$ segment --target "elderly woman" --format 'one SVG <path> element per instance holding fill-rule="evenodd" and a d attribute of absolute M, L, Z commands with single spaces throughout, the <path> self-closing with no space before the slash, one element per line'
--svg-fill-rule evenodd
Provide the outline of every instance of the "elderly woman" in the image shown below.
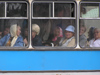
<path fill-rule="evenodd" d="M 89 41 L 90 45 L 90 47 L 100 47 L 100 28 L 95 28 L 94 31 L 94 38 L 93 39 Z"/>
<path fill-rule="evenodd" d="M 4 37 L 0 39 L 0 46 L 5 46 L 18 47 L 23 47 L 24 45 L 23 39 L 21 35 L 20 36 L 21 31 L 21 27 L 16 24 L 15 24 L 11 26 L 10 29 L 10 34 L 5 35 Z"/>
<path fill-rule="evenodd" d="M 63 37 L 59 43 L 60 46 L 65 47 L 75 47 L 75 40 L 74 33 L 75 29 L 74 26 L 70 25 L 65 29 L 65 37 Z"/>
<path fill-rule="evenodd" d="M 42 41 L 40 37 L 39 38 L 40 27 L 36 24 L 32 24 L 32 45 L 35 46 L 42 46 Z"/>

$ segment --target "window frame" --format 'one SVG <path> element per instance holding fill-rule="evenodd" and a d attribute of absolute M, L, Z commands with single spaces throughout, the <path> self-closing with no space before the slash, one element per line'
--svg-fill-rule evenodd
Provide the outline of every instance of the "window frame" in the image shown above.
<path fill-rule="evenodd" d="M 19 19 L 17 20 L 23 19 L 28 21 L 28 31 L 30 27 L 29 24 L 29 20 L 30 22 L 29 17 L 30 19 L 29 10 L 29 2 L 26 0 L 24 1 L 0 1 L 0 2 L 5 4 L 5 16 L 4 17 L 0 17 L 1 21 L 2 20 L 10 19 L 8 20 L 13 19 Z M 26 3 L 27 4 L 27 8 L 26 17 L 8 17 L 6 16 L 7 12 L 6 4 L 7 2 L 10 3 Z M 29 46 L 30 41 L 29 43 L 29 38 L 28 36 L 28 46 L 26 47 L 10 47 L 4 46 L 0 46 L 0 51 L 23 51 L 27 50 L 27 49 Z M 30 35 L 28 34 L 29 37 Z M 27 32 L 29 33 L 29 31 Z"/>
<path fill-rule="evenodd" d="M 25 0 L 24 2 L 26 2 L 27 4 L 27 18 L 26 18 L 28 21 L 28 30 L 29 28 L 28 33 L 29 33 L 28 36 L 29 36 L 28 39 L 28 47 L 8 47 L 4 46 L 0 47 L 0 51 L 95 51 L 93 50 L 98 51 L 100 51 L 100 48 L 81 48 L 79 45 L 79 34 L 78 36 L 79 32 L 79 21 L 84 18 L 80 18 L 80 3 L 94 3 L 93 1 L 91 2 L 82 1 L 80 2 L 79 0 L 79 5 L 77 1 L 40 1 L 43 2 L 54 2 L 52 3 L 56 2 L 60 3 L 58 2 L 62 3 L 60 2 L 64 3 L 63 2 L 69 3 L 67 2 L 71 3 L 69 2 L 75 3 L 75 10 L 74 14 L 75 12 L 75 17 L 74 18 L 64 17 L 48 17 L 50 18 L 46 17 L 42 17 L 36 18 L 37 17 L 33 18 L 34 17 L 30 15 L 32 15 L 32 9 L 30 8 L 33 8 L 32 5 L 33 2 L 41 2 L 39 1 L 35 1 L 29 2 Z M 77 31 L 76 30 L 77 34 L 76 36 L 75 34 L 76 42 L 76 46 L 74 47 L 69 48 L 67 47 L 63 47 L 65 48 L 61 47 L 47 47 L 43 46 L 43 47 L 36 46 L 32 47 L 31 40 L 31 24 L 32 26 L 31 20 L 33 19 L 74 19 L 75 20 L 75 24 L 76 26 L 75 27 Z M 10 18 L 0 17 L 0 19 L 19 19 L 18 17 L 14 18 L 8 17 Z M 18 2 L 23 2 L 23 1 L 0 1 L 0 2 L 4 3 L 2 2 L 15 2 L 20 3 Z M 96 19 L 98 18 L 94 18 L 92 19 Z M 94 2 L 96 3 L 98 3 L 98 2 Z M 23 19 L 23 18 L 19 18 L 21 19 Z M 53 10 L 54 12 L 54 9 Z"/>
<path fill-rule="evenodd" d="M 93 2 L 87 1 L 89 2 L 84 1 L 80 1 L 79 6 L 79 21 L 82 20 L 100 20 L 100 15 L 99 18 L 82 18 L 80 14 L 81 14 L 81 12 L 80 8 L 82 3 L 87 3 L 87 4 L 91 3 L 95 3 L 99 4 L 99 10 L 100 8 L 100 1 L 95 1 L 97 2 L 91 1 Z M 83 48 L 80 46 L 81 49 L 87 51 L 100 51 L 100 47 L 87 47 Z M 100 14 L 100 9 L 99 11 L 99 16 Z M 80 24 L 79 25 L 80 27 Z"/>
<path fill-rule="evenodd" d="M 32 15 L 31 19 L 33 20 L 34 19 L 60 19 L 64 20 L 62 19 L 71 20 L 75 20 L 75 29 L 76 27 L 75 31 L 77 31 L 77 17 L 76 13 L 77 15 L 76 9 L 77 11 L 77 5 L 75 1 L 41 1 L 42 2 L 37 1 L 33 1 L 31 5 L 32 5 Z M 75 8 L 74 6 L 75 10 L 74 12 L 75 16 L 76 17 L 54 17 L 54 3 L 74 3 Z M 51 3 L 52 2 L 53 4 L 53 17 L 33 17 L 33 3 L 45 3 L 43 2 L 47 3 Z M 33 50 L 39 50 L 42 51 L 40 50 L 45 51 L 50 51 L 48 50 L 52 51 L 56 51 L 54 50 L 58 51 L 62 51 L 60 50 L 67 51 L 72 51 L 70 50 L 75 51 L 76 50 L 77 42 L 77 34 L 75 34 L 75 37 L 76 41 L 75 39 L 76 46 L 74 47 L 59 47 L 61 46 L 55 47 L 49 47 L 41 46 L 43 47 L 38 46 L 34 46 L 30 45 L 35 49 Z M 32 23 L 31 21 L 31 25 L 32 27 Z M 31 31 L 32 33 L 32 28 Z"/>

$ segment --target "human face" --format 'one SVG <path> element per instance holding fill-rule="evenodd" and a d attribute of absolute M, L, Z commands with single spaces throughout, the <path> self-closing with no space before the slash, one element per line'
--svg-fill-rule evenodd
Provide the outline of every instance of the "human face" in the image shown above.
<path fill-rule="evenodd" d="M 94 36 L 95 40 L 96 40 L 100 38 L 100 30 L 95 29 L 94 32 Z"/>
<path fill-rule="evenodd" d="M 58 13 L 58 17 L 63 17 L 64 11 L 63 10 L 59 12 Z"/>
<path fill-rule="evenodd" d="M 32 31 L 32 37 L 33 39 L 36 35 L 36 32 L 34 31 Z"/>
<path fill-rule="evenodd" d="M 55 36 L 59 37 L 60 33 L 60 29 L 55 29 L 54 32 L 54 36 Z"/>
<path fill-rule="evenodd" d="M 84 27 L 80 27 L 80 30 L 79 35 L 80 35 L 84 34 L 85 30 L 85 28 Z"/>
<path fill-rule="evenodd" d="M 4 35 L 7 35 L 9 32 L 9 28 L 5 28 L 4 33 Z"/>
<path fill-rule="evenodd" d="M 19 25 L 17 28 L 17 35 L 18 37 L 21 33 L 21 27 Z"/>
<path fill-rule="evenodd" d="M 28 36 L 28 30 L 26 28 L 24 34 L 26 36 Z"/>
<path fill-rule="evenodd" d="M 69 31 L 65 31 L 65 37 L 68 39 L 74 36 L 74 33 Z"/>

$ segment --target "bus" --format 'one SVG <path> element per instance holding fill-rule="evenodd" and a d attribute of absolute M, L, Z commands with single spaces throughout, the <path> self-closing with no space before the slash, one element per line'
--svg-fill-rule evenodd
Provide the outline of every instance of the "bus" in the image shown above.
<path fill-rule="evenodd" d="M 99 61 L 100 53 L 100 0 L 0 0 L 0 75 L 30 75 L 100 75 L 100 59 Z"/>

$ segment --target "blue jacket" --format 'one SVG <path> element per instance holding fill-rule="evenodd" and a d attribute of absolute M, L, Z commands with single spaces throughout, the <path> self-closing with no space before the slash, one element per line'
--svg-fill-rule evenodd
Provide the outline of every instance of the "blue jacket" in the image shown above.
<path fill-rule="evenodd" d="M 23 39 L 21 35 L 17 38 L 17 39 L 13 47 L 23 47 L 24 45 Z M 6 35 L 2 38 L 0 40 L 0 46 L 5 46 L 11 36 L 12 35 L 8 34 Z"/>

